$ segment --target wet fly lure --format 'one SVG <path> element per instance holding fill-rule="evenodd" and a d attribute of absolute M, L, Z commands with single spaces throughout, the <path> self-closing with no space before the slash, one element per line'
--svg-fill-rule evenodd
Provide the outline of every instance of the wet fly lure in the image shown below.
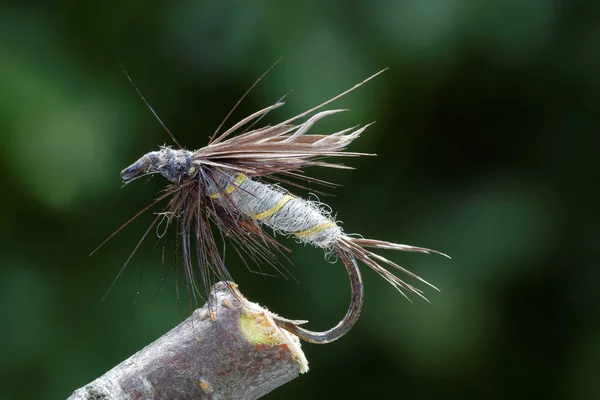
<path fill-rule="evenodd" d="M 161 218 L 167 228 L 175 224 L 178 238 L 176 253 L 180 254 L 189 299 L 201 293 L 196 276 L 198 270 L 206 294 L 214 278 L 232 281 L 215 240 L 213 229 L 236 250 L 243 260 L 245 255 L 255 262 L 266 262 L 272 265 L 276 262 L 275 252 L 285 249 L 275 238 L 265 233 L 264 228 L 271 228 L 274 232 L 323 249 L 329 254 L 341 259 L 350 278 L 351 302 L 344 319 L 333 328 L 323 332 L 313 332 L 299 326 L 302 322 L 275 317 L 278 325 L 306 341 L 314 343 L 330 343 L 347 333 L 357 320 L 362 309 L 364 294 L 358 262 L 362 262 L 375 271 L 408 299 L 406 292 L 425 298 L 421 291 L 390 272 L 381 263 L 400 271 L 436 289 L 433 285 L 399 265 L 367 249 L 369 248 L 444 254 L 430 249 L 346 235 L 324 205 L 295 196 L 277 184 L 263 182 L 265 178 L 277 183 L 298 184 L 293 180 L 302 179 L 310 183 L 328 183 L 304 174 L 304 168 L 313 166 L 339 168 L 350 168 L 326 161 L 327 157 L 360 156 L 366 154 L 344 151 L 369 125 L 349 128 L 327 135 L 310 133 L 311 128 L 320 119 L 346 110 L 337 109 L 321 111 L 323 107 L 354 90 L 384 71 L 380 71 L 353 87 L 315 107 L 280 123 L 253 129 L 254 123 L 242 131 L 243 127 L 259 120 L 266 114 L 284 104 L 282 100 L 243 119 L 222 133 L 218 133 L 230 113 L 212 136 L 207 146 L 194 151 L 184 149 L 148 104 L 135 85 L 138 93 L 170 136 L 177 148 L 165 146 L 156 151 L 150 151 L 120 173 L 125 184 L 148 174 L 160 174 L 170 182 L 155 201 L 131 219 L 127 224 L 161 200 L 169 198 L 167 205 L 150 226 L 123 267 L 122 271 L 146 236 Z M 261 77 L 238 102 L 236 106 L 259 81 Z"/>

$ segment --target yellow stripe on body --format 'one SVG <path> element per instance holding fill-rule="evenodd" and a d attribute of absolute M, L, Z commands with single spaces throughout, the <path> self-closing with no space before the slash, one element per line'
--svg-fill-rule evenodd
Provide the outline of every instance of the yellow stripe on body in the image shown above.
<path fill-rule="evenodd" d="M 328 221 L 318 224 L 313 227 L 299 232 L 295 232 L 294 235 L 299 238 L 300 238 L 312 235 L 317 233 L 330 227 L 334 226 L 334 223 L 331 221 Z"/>
<path fill-rule="evenodd" d="M 242 173 L 241 173 L 236 176 L 236 177 L 233 183 L 234 184 L 227 185 L 224 191 L 228 194 L 231 194 L 242 182 L 246 180 L 247 176 Z M 211 198 L 215 199 L 220 197 L 220 193 L 214 193 L 209 195 Z"/>
<path fill-rule="evenodd" d="M 285 195 L 270 209 L 260 213 L 254 214 L 253 217 L 258 220 L 261 220 L 269 217 L 278 212 L 289 200 L 293 199 L 293 196 L 287 195 Z"/>

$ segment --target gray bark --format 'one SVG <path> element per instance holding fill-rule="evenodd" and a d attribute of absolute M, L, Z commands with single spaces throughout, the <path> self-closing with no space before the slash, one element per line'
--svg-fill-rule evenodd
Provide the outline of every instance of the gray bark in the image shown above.
<path fill-rule="evenodd" d="M 297 338 L 276 325 L 268 311 L 254 303 L 249 302 L 238 292 L 234 283 L 220 282 L 212 287 L 207 305 L 197 310 L 186 320 L 160 338 L 94 381 L 74 392 L 68 400 L 143 399 L 256 399 L 309 370 Z"/>

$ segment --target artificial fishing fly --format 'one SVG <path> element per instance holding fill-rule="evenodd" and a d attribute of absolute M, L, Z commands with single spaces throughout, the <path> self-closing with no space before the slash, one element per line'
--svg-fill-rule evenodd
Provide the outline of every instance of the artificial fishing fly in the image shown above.
<path fill-rule="evenodd" d="M 315 203 L 293 195 L 279 186 L 259 181 L 264 177 L 280 182 L 289 182 L 286 178 L 300 178 L 312 183 L 320 181 L 300 173 L 308 166 L 347 168 L 324 160 L 329 157 L 365 155 L 361 153 L 343 151 L 369 126 L 348 128 L 328 135 L 308 133 L 313 125 L 322 118 L 344 111 L 339 109 L 318 111 L 328 104 L 352 91 L 384 71 L 380 71 L 362 82 L 329 100 L 279 124 L 238 132 L 245 126 L 284 104 L 280 101 L 243 119 L 221 134 L 215 133 L 207 146 L 194 151 L 183 149 L 159 118 L 161 124 L 173 139 L 178 148 L 163 146 L 158 150 L 147 153 L 120 173 L 125 184 L 145 174 L 160 174 L 171 183 L 151 206 L 163 199 L 170 198 L 167 207 L 156 218 L 142 240 L 161 217 L 166 230 L 175 220 L 188 296 L 199 293 L 196 269 L 206 293 L 214 277 L 220 280 L 232 280 L 217 246 L 212 230 L 213 225 L 223 238 L 227 238 L 240 256 L 244 253 L 255 261 L 275 262 L 274 250 L 281 251 L 282 247 L 275 239 L 264 232 L 263 228 L 268 227 L 279 233 L 323 249 L 341 259 L 349 276 L 351 285 L 351 304 L 343 320 L 332 329 L 322 332 L 313 332 L 299 326 L 299 322 L 275 317 L 275 323 L 306 341 L 314 343 L 328 343 L 342 337 L 358 319 L 363 305 L 364 293 L 358 260 L 375 271 L 407 298 L 406 292 L 425 298 L 421 291 L 393 274 L 381 264 L 398 270 L 436 289 L 433 285 L 411 272 L 367 248 L 445 254 L 430 249 L 347 235 L 327 211 Z"/>

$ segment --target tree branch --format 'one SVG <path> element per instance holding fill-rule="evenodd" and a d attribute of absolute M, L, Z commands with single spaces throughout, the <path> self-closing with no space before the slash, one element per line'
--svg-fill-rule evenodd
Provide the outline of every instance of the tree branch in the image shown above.
<path fill-rule="evenodd" d="M 191 399 L 257 399 L 281 385 L 308 371 L 308 364 L 300 347 L 298 338 L 276 326 L 269 312 L 257 304 L 247 301 L 237 289 L 234 283 L 220 282 L 212 287 L 208 303 L 196 311 L 187 319 L 163 336 L 91 383 L 75 391 L 68 400 L 95 399 Z"/>

